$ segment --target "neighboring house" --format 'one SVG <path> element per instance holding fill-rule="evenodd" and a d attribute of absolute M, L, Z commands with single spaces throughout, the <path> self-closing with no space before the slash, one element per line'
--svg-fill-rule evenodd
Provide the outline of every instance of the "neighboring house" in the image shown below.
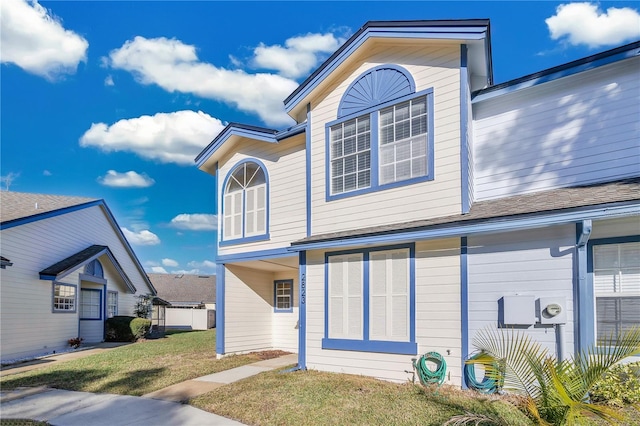
<path fill-rule="evenodd" d="M 438 351 L 448 363 L 447 382 L 461 386 L 464 361 L 473 353 L 472 338 L 484 327 L 511 326 L 521 329 L 563 359 L 611 332 L 640 323 L 640 83 L 640 41 L 498 85 L 493 85 L 489 23 L 485 20 L 444 21 L 368 22 L 284 100 L 287 113 L 299 124 L 282 131 L 231 123 L 195 158 L 198 168 L 216 177 L 219 210 L 217 272 L 217 355 L 275 348 L 298 352 L 300 368 L 361 374 L 400 382 L 411 378 L 412 358 L 429 351 Z"/>
<path fill-rule="evenodd" d="M 170 303 L 172 308 L 198 308 L 215 309 L 216 293 L 216 280 L 215 275 L 172 274 L 157 273 L 149 273 L 148 276 L 157 292 L 157 296 Z"/>
<path fill-rule="evenodd" d="M 215 275 L 171 274 L 164 274 L 152 273 L 148 275 L 157 292 L 158 296 L 170 304 L 166 308 L 166 328 L 182 328 L 198 330 L 205 330 L 215 326 L 216 280 Z"/>
<path fill-rule="evenodd" d="M 97 199 L 12 192 L 0 192 L 1 215 L 0 222 L 1 249 L 3 260 L 1 275 L 0 320 L 1 360 L 6 360 L 46 354 L 69 347 L 66 340 L 80 336 L 86 344 L 104 341 L 105 319 L 115 315 L 133 315 L 137 296 L 143 294 L 155 294 L 155 290 L 105 202 Z"/>

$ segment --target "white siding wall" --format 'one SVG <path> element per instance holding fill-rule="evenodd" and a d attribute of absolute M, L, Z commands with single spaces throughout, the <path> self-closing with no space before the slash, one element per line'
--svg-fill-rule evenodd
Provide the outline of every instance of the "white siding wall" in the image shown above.
<path fill-rule="evenodd" d="M 273 342 L 272 338 L 273 320 L 273 274 L 232 265 L 227 265 L 225 275 L 225 353 L 253 351 L 272 348 Z"/>
<path fill-rule="evenodd" d="M 2 255 L 12 261 L 13 266 L 0 270 L 2 286 L 0 333 L 2 360 L 35 354 L 39 354 L 66 347 L 69 338 L 78 336 L 78 313 L 72 314 L 52 313 L 52 282 L 39 279 L 39 271 L 93 244 L 107 245 L 140 293 L 150 292 L 121 241 L 115 233 L 101 209 L 96 206 L 11 228 L 2 230 Z M 77 271 L 64 278 L 62 282 L 73 284 L 78 287 L 78 298 L 80 285 Z M 129 309 L 133 295 L 120 295 L 121 309 Z"/>
<path fill-rule="evenodd" d="M 448 373 L 446 383 L 457 385 L 461 385 L 461 332 L 460 287 L 460 239 L 455 239 L 419 243 L 416 245 L 416 337 L 418 341 L 420 354 L 432 351 L 440 353 L 446 361 Z"/>
<path fill-rule="evenodd" d="M 219 199 L 219 207 L 223 191 L 222 186 L 227 175 L 239 161 L 249 158 L 257 158 L 267 167 L 269 191 L 268 197 L 269 203 L 269 226 L 270 240 L 231 246 L 219 247 L 218 254 L 223 255 L 258 250 L 263 250 L 290 246 L 290 242 L 306 236 L 306 212 L 305 149 L 305 135 L 299 135 L 280 142 L 276 144 L 256 141 L 246 140 L 241 143 L 241 148 L 221 162 L 217 180 Z M 222 218 L 222 212 L 218 215 Z"/>
<path fill-rule="evenodd" d="M 536 300 L 541 297 L 562 296 L 566 298 L 567 322 L 565 329 L 565 347 L 568 354 L 572 353 L 574 347 L 573 326 L 573 275 L 575 235 L 576 229 L 573 224 L 548 228 L 475 237 L 468 238 L 468 267 L 469 347 L 470 352 L 474 352 L 473 337 L 480 329 L 497 327 L 499 315 L 498 306 L 499 301 L 503 296 L 522 295 L 534 295 Z M 556 354 L 556 335 L 552 326 L 535 326 L 533 324 L 524 331 L 531 337 L 547 348 L 552 354 Z"/>
<path fill-rule="evenodd" d="M 420 243 L 416 245 L 416 336 L 419 354 L 431 351 L 437 351 L 443 355 L 448 365 L 447 383 L 460 385 L 460 336 L 461 332 L 460 315 L 460 260 L 459 239 Z M 319 251 L 308 253 L 307 275 L 308 279 L 307 292 L 307 367 L 319 370 L 371 376 L 382 379 L 403 382 L 412 378 L 412 374 L 404 372 L 412 369 L 412 360 L 416 355 L 403 355 L 333 350 L 323 350 L 321 341 L 324 336 L 324 253 Z"/>
<path fill-rule="evenodd" d="M 475 191 L 477 201 L 542 190 L 640 175 L 640 80 L 637 73 L 640 58 L 634 58 L 554 81 L 500 96 L 474 104 L 474 127 Z"/>
<path fill-rule="evenodd" d="M 298 283 L 298 270 L 291 273 L 284 273 L 282 272 L 274 274 L 274 280 L 280 280 L 293 279 L 293 312 L 279 312 L 273 314 L 273 348 L 298 353 L 298 326 L 299 312 L 298 308 L 299 304 Z"/>
<path fill-rule="evenodd" d="M 348 70 L 340 81 L 312 102 L 311 161 L 312 234 L 318 234 L 407 221 L 460 213 L 460 93 L 459 85 L 460 47 L 456 44 L 444 44 L 430 47 L 382 45 L 368 51 L 362 59 L 358 59 L 359 67 Z M 325 200 L 325 179 L 327 168 L 325 157 L 325 147 L 326 143 L 325 124 L 337 118 L 337 111 L 342 95 L 352 81 L 370 68 L 387 63 L 398 64 L 406 68 L 416 81 L 416 92 L 432 87 L 434 91 L 434 111 L 428 111 L 434 116 L 435 152 L 435 180 L 327 202 Z"/>

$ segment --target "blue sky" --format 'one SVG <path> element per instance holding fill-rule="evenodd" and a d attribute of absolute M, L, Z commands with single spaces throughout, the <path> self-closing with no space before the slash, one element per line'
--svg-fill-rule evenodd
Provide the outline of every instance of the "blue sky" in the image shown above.
<path fill-rule="evenodd" d="M 147 272 L 192 273 L 214 273 L 217 210 L 214 178 L 196 169 L 192 160 L 229 121 L 283 129 L 294 123 L 285 116 L 282 100 L 356 30 L 369 20 L 461 19 L 490 18 L 495 83 L 500 83 L 640 39 L 640 17 L 636 1 L 588 3 L 549 2 L 439 2 L 435 1 L 413 2 L 126 2 L 25 2 L 21 0 L 1 1 L 1 170 L 2 190 L 104 198 Z"/>

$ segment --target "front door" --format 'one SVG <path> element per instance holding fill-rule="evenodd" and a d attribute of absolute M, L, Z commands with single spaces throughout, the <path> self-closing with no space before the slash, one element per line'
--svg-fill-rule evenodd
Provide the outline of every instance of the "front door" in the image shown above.
<path fill-rule="evenodd" d="M 80 316 L 80 337 L 83 338 L 83 343 L 95 343 L 104 341 L 104 330 L 103 301 L 104 299 L 103 290 L 99 288 L 81 288 L 79 308 Z"/>

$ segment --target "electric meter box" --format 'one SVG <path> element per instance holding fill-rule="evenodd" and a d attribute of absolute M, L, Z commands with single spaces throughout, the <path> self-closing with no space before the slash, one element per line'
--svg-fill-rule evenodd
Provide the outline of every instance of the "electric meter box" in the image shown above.
<path fill-rule="evenodd" d="M 535 308 L 535 296 L 531 295 L 513 295 L 509 296 L 503 296 L 503 325 L 532 325 L 536 323 Z"/>
<path fill-rule="evenodd" d="M 540 324 L 566 324 L 567 320 L 566 307 L 566 301 L 565 297 L 542 297 L 539 299 L 540 315 Z"/>

